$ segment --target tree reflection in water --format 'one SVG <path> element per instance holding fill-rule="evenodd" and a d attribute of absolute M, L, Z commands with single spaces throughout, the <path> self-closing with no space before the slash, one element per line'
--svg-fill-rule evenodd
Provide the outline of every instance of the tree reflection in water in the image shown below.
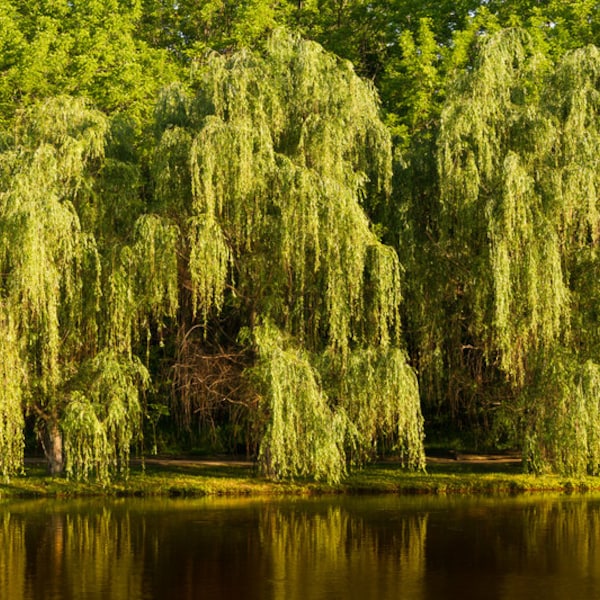
<path fill-rule="evenodd" d="M 319 514 L 277 509 L 266 511 L 261 515 L 260 528 L 263 543 L 272 562 L 272 592 L 269 597 L 275 600 L 290 600 L 322 597 L 397 598 L 409 589 L 413 593 L 420 587 L 425 571 L 426 514 L 406 514 L 391 522 L 371 522 L 339 506 L 334 506 Z"/>
<path fill-rule="evenodd" d="M 381 498 L 301 499 L 281 501 L 250 500 L 125 500 L 110 502 L 34 501 L 4 504 L 0 509 L 0 598 L 14 600 L 54 600 L 97 599 L 128 600 L 232 598 L 285 600 L 321 598 L 365 598 L 418 600 L 462 598 L 517 599 L 543 595 L 548 600 L 561 597 L 598 598 L 600 589 L 600 500 L 591 496 L 577 499 L 554 496 L 550 498 Z"/>

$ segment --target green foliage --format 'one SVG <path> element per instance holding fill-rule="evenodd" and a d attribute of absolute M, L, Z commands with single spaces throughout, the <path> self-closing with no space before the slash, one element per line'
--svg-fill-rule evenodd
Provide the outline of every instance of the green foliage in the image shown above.
<path fill-rule="evenodd" d="M 361 465 L 377 456 L 378 443 L 386 441 L 390 448 L 399 454 L 402 466 L 414 470 L 426 468 L 423 447 L 423 422 L 420 412 L 418 386 L 414 371 L 408 366 L 404 352 L 396 348 L 368 348 L 353 351 L 343 362 L 328 351 L 320 356 L 311 355 L 283 337 L 270 323 L 253 330 L 259 361 L 247 374 L 256 384 L 260 395 L 258 420 L 264 422 L 265 432 L 260 443 L 259 464 L 265 473 L 279 477 L 309 476 L 337 483 L 346 473 L 346 464 Z"/>
<path fill-rule="evenodd" d="M 530 388 L 524 392 L 522 417 L 525 422 L 522 426 L 525 432 L 523 452 L 526 469 L 537 473 L 554 470 L 567 475 L 580 475 L 586 473 L 597 476 L 600 472 L 600 433 L 598 429 L 598 397 L 600 381 L 600 371 L 598 365 L 589 360 L 580 366 L 568 356 L 555 355 L 549 358 Z"/>
<path fill-rule="evenodd" d="M 238 267 L 233 275 L 239 295 L 249 300 L 248 310 L 273 318 L 292 333 L 306 337 L 309 345 L 315 345 L 325 331 L 332 345 L 345 349 L 356 332 L 385 341 L 395 325 L 399 274 L 397 260 L 375 239 L 358 201 L 364 195 L 384 202 L 390 175 L 389 139 L 377 116 L 377 105 L 372 89 L 354 76 L 349 66 L 322 52 L 316 45 L 275 36 L 265 59 L 243 54 L 228 60 L 214 55 L 202 76 L 203 104 L 215 113 L 192 119 L 203 124 L 191 146 L 190 162 L 192 175 L 191 280 L 198 283 L 197 298 L 203 311 L 222 303 L 221 292 L 229 276 L 227 266 L 230 259 Z M 365 294 L 365 277 L 377 283 Z M 376 325 L 375 330 L 367 331 L 370 322 Z M 198 236 L 205 229 L 210 235 Z"/>
<path fill-rule="evenodd" d="M 396 134 L 402 137 L 405 142 L 419 130 L 431 128 L 432 119 L 436 119 L 441 91 L 439 68 L 440 64 L 440 48 L 433 34 L 431 19 L 425 18 L 420 21 L 416 36 L 409 28 L 402 31 L 398 38 L 398 44 L 401 55 L 391 57 L 386 63 L 385 70 L 381 78 L 380 89 L 389 113 L 388 119 Z"/>
<path fill-rule="evenodd" d="M 398 348 L 368 348 L 354 351 L 350 356 L 346 366 L 336 379 L 339 383 L 339 404 L 344 410 L 352 426 L 350 431 L 355 437 L 352 458 L 358 465 L 377 455 L 377 444 L 387 439 L 391 448 L 399 453 L 401 462 L 404 467 L 415 470 L 425 469 L 425 456 L 422 443 L 424 435 L 420 406 L 419 390 L 415 372 L 408 364 L 406 354 Z"/>
<path fill-rule="evenodd" d="M 3 0 L 0 10 L 0 74 L 0 125 L 8 127 L 17 112 L 53 96 L 64 95 L 84 97 L 109 116 L 120 115 L 126 117 L 130 126 L 130 145 L 138 151 L 147 141 L 144 136 L 159 89 L 175 78 L 176 69 L 166 50 L 150 47 L 136 36 L 136 28 L 141 16 L 141 2 L 125 0 L 98 3 L 94 0 L 45 2 L 36 2 Z"/>
<path fill-rule="evenodd" d="M 23 116 L 22 124 L 17 130 L 13 147 L 1 155 L 2 173 L 0 180 L 0 228 L 2 235 L 0 262 L 3 275 L 1 292 L 3 321 L 12 324 L 15 342 L 9 356 L 16 352 L 27 374 L 21 383 L 27 384 L 27 402 L 47 419 L 54 419 L 57 411 L 54 400 L 65 377 L 69 377 L 85 341 L 81 340 L 77 326 L 94 317 L 95 305 L 87 300 L 87 295 L 96 292 L 97 265 L 93 241 L 81 230 L 75 207 L 76 199 L 88 193 L 90 173 L 103 155 L 107 123 L 103 115 L 87 108 L 83 101 L 60 97 L 31 110 Z M 83 275 L 92 277 L 92 285 L 88 287 Z"/>
<path fill-rule="evenodd" d="M 149 385 L 134 356 L 145 353 L 146 368 L 169 388 L 173 361 L 184 398 L 210 397 L 210 413 L 249 447 L 258 439 L 261 467 L 277 476 L 311 475 L 339 480 L 349 462 L 361 463 L 382 448 L 396 446 L 406 466 L 421 469 L 423 428 L 413 364 L 428 413 L 479 428 L 492 421 L 520 443 L 532 470 L 598 471 L 595 395 L 600 333 L 598 168 L 600 60 L 596 1 L 468 0 L 431 2 L 396 0 L 229 1 L 94 0 L 0 1 L 0 319 L 3 386 L 0 415 L 0 468 L 5 477 L 17 471 L 22 461 L 24 408 L 50 433 L 64 431 L 68 473 L 75 478 L 123 472 L 129 445 L 140 431 L 140 391 Z M 293 27 L 355 65 L 277 28 Z M 182 64 L 191 74 L 176 80 Z M 330 421 L 336 432 L 325 439 Z"/>
<path fill-rule="evenodd" d="M 156 215 L 142 215 L 135 221 L 133 229 L 133 242 L 130 253 L 127 253 L 128 264 L 126 265 L 133 281 L 133 294 L 138 310 L 137 321 L 146 329 L 153 323 L 160 323 L 164 317 L 174 317 L 178 306 L 178 270 L 177 251 L 179 240 L 179 230 L 169 222 L 161 219 Z"/>
<path fill-rule="evenodd" d="M 565 120 L 567 113 L 573 125 L 595 131 L 595 119 L 589 112 L 594 103 L 593 48 L 582 48 L 568 55 L 564 52 L 595 40 L 595 3 L 586 2 L 489 2 L 475 9 L 452 34 L 451 44 L 444 44 L 435 23 L 428 28 L 435 33 L 439 52 L 434 56 L 413 31 L 414 54 L 410 43 L 400 60 L 391 54 L 381 83 L 390 125 L 398 136 L 402 151 L 396 163 L 395 195 L 398 209 L 388 222 L 388 231 L 398 233 L 399 254 L 409 276 L 404 288 L 405 329 L 410 355 L 419 371 L 420 387 L 427 415 L 480 431 L 500 415 L 498 398 L 511 399 L 519 391 L 505 378 L 508 369 L 518 378 L 535 370 L 526 352 L 551 340 L 586 347 L 582 360 L 589 357 L 596 340 L 593 311 L 597 307 L 591 273 L 595 272 L 595 249 L 580 236 L 593 231 L 595 197 L 592 161 L 587 159 L 594 146 L 594 135 L 575 133 L 574 142 L 568 141 L 572 127 Z M 410 127 L 407 119 L 429 79 L 423 70 L 429 63 L 438 73 L 424 121 Z M 420 68 L 424 76 L 415 85 L 408 76 Z M 446 138 L 448 122 L 455 132 L 462 128 L 460 136 Z M 495 284 L 485 273 L 493 264 L 496 271 Z M 500 32 L 504 26 L 517 23 L 524 28 Z M 572 220 L 579 233 L 560 224 Z M 509 37 L 524 37 L 519 43 L 507 44 Z M 577 108 L 571 106 L 572 93 L 579 97 Z M 567 157 L 563 145 L 575 144 Z M 435 172 L 434 156 L 440 161 L 439 173 Z M 454 172 L 461 177 L 447 186 Z M 438 122 L 445 103 L 441 132 Z M 440 203 L 439 176 L 443 178 Z M 454 202 L 462 208 L 453 214 Z M 448 189 L 457 196 L 449 201 Z"/>
<path fill-rule="evenodd" d="M 475 274 L 475 280 L 488 281 L 489 295 L 480 293 L 482 289 L 472 289 L 474 302 L 493 300 L 493 304 L 474 308 L 475 317 L 492 323 L 493 352 L 499 351 L 501 368 L 508 374 L 522 380 L 524 364 L 529 351 L 540 343 L 551 343 L 559 335 L 561 321 L 567 310 L 567 291 L 562 277 L 558 241 L 548 219 L 551 215 L 543 201 L 535 177 L 539 172 L 540 150 L 553 144 L 551 124 L 538 112 L 539 92 L 534 87 L 544 76 L 544 61 L 531 46 L 530 38 L 518 30 L 509 30 L 491 39 L 482 51 L 480 65 L 469 78 L 469 88 L 458 92 L 460 99 L 450 98 L 443 118 L 439 141 L 442 203 L 446 210 L 447 237 L 456 239 L 466 252 L 479 249 L 473 266 L 484 270 Z"/>
<path fill-rule="evenodd" d="M 3 167 L 0 228 L 2 232 L 2 246 L 0 258 L 4 275 L 2 288 L 3 308 L 14 324 L 18 337 L 26 341 L 25 345 L 32 361 L 29 366 L 33 380 L 43 393 L 50 393 L 60 382 L 60 353 L 64 349 L 72 350 L 71 342 L 78 343 L 74 336 L 64 339 L 61 330 L 61 319 L 78 319 L 84 306 L 83 297 L 86 292 L 82 278 L 83 268 L 94 249 L 90 239 L 81 230 L 74 206 L 76 196 L 86 193 L 91 169 L 102 156 L 107 125 L 105 118 L 100 113 L 87 109 L 83 101 L 60 98 L 45 103 L 26 117 L 13 149 L 2 154 Z"/>
<path fill-rule="evenodd" d="M 267 423 L 261 442 L 258 458 L 262 471 L 268 475 L 282 478 L 299 476 L 338 482 L 346 473 L 344 445 L 348 422 L 344 410 L 330 410 L 317 373 L 310 363 L 308 355 L 302 349 L 287 345 L 275 328 L 268 325 L 256 328 L 254 332 L 259 360 L 251 372 L 252 379 L 256 381 L 261 396 L 259 409 Z"/>
<path fill-rule="evenodd" d="M 231 260 L 231 254 L 221 229 L 212 216 L 200 217 L 189 220 L 189 239 L 190 251 L 189 262 L 192 290 L 192 304 L 194 312 L 201 308 L 203 324 L 207 323 L 210 309 L 221 310 L 223 306 L 226 286 L 230 272 Z"/>
<path fill-rule="evenodd" d="M 473 10 L 480 6 L 480 0 L 380 0 L 376 3 L 363 0 L 319 0 L 314 3 L 301 3 L 308 5 L 300 14 L 296 13 L 296 25 L 302 28 L 303 34 L 321 43 L 324 47 L 340 56 L 352 61 L 359 74 L 378 83 L 390 64 L 403 60 L 405 47 L 399 38 L 417 34 L 423 19 L 429 20 L 430 30 L 442 48 L 450 46 L 454 34 L 465 26 Z M 382 88 L 384 103 L 388 104 L 386 95 Z M 390 103 L 390 110 L 404 107 L 395 107 Z"/>
<path fill-rule="evenodd" d="M 537 51 L 533 38 L 518 30 L 507 30 L 489 39 L 482 49 L 477 67 L 456 87 L 443 114 L 439 142 L 443 237 L 445 247 L 464 271 L 456 303 L 469 317 L 468 333 L 470 341 L 482 352 L 488 365 L 498 368 L 506 377 L 518 408 L 511 413 L 521 424 L 527 455 L 533 469 L 554 468 L 568 473 L 597 472 L 595 386 L 596 334 L 583 316 L 581 298 L 591 290 L 582 280 L 581 261 L 595 269 L 598 225 L 596 158 L 599 138 L 597 129 L 599 52 L 593 46 L 566 55 L 551 74 L 548 61 Z"/>
<path fill-rule="evenodd" d="M 22 470 L 24 446 L 24 417 L 22 408 L 24 383 L 26 375 L 24 366 L 21 359 L 19 341 L 10 320 L 3 316 L 0 328 L 0 388 L 0 471 L 5 479 Z"/>
<path fill-rule="evenodd" d="M 139 391 L 149 384 L 149 374 L 137 359 L 121 357 L 111 352 L 102 352 L 83 365 L 78 376 L 79 384 L 66 405 L 61 425 L 64 436 L 66 459 L 65 469 L 67 476 L 87 480 L 91 474 L 104 483 L 114 474 L 128 475 L 130 447 L 138 434 L 142 416 L 142 409 L 139 399 Z"/>
<path fill-rule="evenodd" d="M 278 1 L 266 0 L 180 0 L 176 2 L 164 2 L 157 0 L 145 0 L 141 30 L 141 35 L 153 45 L 169 49 L 179 59 L 186 62 L 208 51 L 230 52 L 245 47 L 253 47 L 262 43 L 276 27 L 284 25 L 289 21 L 293 3 L 283 0 Z"/>
<path fill-rule="evenodd" d="M 23 413 L 16 406 L 24 401 L 46 429 L 63 429 L 67 474 L 85 478 L 94 472 L 100 479 L 126 471 L 130 443 L 138 433 L 142 417 L 138 393 L 147 383 L 147 374 L 132 356 L 132 350 L 142 333 L 165 317 L 173 316 L 178 304 L 177 267 L 177 229 L 155 216 L 141 216 L 131 225 L 131 243 L 122 243 L 103 246 L 101 211 L 89 210 L 98 200 L 95 183 L 102 168 L 109 131 L 108 119 L 99 111 L 89 108 L 84 100 L 60 96 L 24 112 L 15 131 L 13 144 L 0 155 L 0 227 L 2 242 L 0 247 L 2 323 L 6 323 L 6 342 L 13 340 L 2 365 L 24 375 L 5 387 L 6 399 L 2 437 L 6 452 L 5 473 L 15 468 L 22 433 L 15 435 L 15 427 L 23 425 Z"/>

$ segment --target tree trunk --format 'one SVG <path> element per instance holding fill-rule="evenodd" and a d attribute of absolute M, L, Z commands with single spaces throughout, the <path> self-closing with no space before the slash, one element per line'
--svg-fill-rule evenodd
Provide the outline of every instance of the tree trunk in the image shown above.
<path fill-rule="evenodd" d="M 48 462 L 48 470 L 50 474 L 55 475 L 62 474 L 64 469 L 63 442 L 62 435 L 57 420 L 50 420 L 46 422 L 42 436 L 42 444 L 46 458 Z"/>

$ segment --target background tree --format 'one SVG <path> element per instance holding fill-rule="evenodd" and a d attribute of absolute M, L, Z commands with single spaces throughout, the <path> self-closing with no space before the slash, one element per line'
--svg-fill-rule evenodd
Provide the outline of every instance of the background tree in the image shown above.
<path fill-rule="evenodd" d="M 159 89 L 174 79 L 177 71 L 169 53 L 164 49 L 151 47 L 138 36 L 137 27 L 142 18 L 141 3 L 137 0 L 121 0 L 68 2 L 64 0 L 50 0 L 43 2 L 14 2 L 3 0 L 0 30 L 2 84 L 0 88 L 0 117 L 7 125 L 15 112 L 46 98 L 64 94 L 84 97 L 112 118 L 119 114 L 121 130 L 126 125 L 130 130 L 132 147 L 139 147 L 146 132 Z"/>
<path fill-rule="evenodd" d="M 208 51 L 227 53 L 243 47 L 250 48 L 262 44 L 274 29 L 287 24 L 296 2 L 289 2 L 285 0 L 244 0 L 240 1 L 226 0 L 183 0 L 176 2 L 161 0 L 143 0 L 143 14 L 139 30 L 141 34 L 153 47 L 168 48 L 178 60 L 187 63 L 200 57 Z"/>

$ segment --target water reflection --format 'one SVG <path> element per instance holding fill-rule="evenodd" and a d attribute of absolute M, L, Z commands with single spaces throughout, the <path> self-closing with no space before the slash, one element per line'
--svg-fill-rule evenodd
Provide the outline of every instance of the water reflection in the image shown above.
<path fill-rule="evenodd" d="M 509 498 L 425 498 L 371 497 L 271 502 L 256 500 L 125 500 L 110 502 L 35 501 L 0 504 L 0 599 L 16 600 L 125 599 L 129 600 L 229 598 L 286 600 L 303 599 L 401 598 L 407 600 L 487 598 L 500 600 L 526 598 L 600 598 L 600 497 L 573 498 L 553 496 Z"/>
<path fill-rule="evenodd" d="M 278 600 L 314 598 L 397 598 L 409 589 L 414 598 L 420 588 L 425 571 L 425 545 L 427 514 L 387 515 L 385 519 L 375 511 L 370 520 L 358 515 L 347 506 L 338 505 L 316 514 L 303 511 L 290 511 L 279 508 L 265 512 L 260 518 L 260 529 L 264 548 L 271 561 L 272 587 L 269 597 Z"/>

